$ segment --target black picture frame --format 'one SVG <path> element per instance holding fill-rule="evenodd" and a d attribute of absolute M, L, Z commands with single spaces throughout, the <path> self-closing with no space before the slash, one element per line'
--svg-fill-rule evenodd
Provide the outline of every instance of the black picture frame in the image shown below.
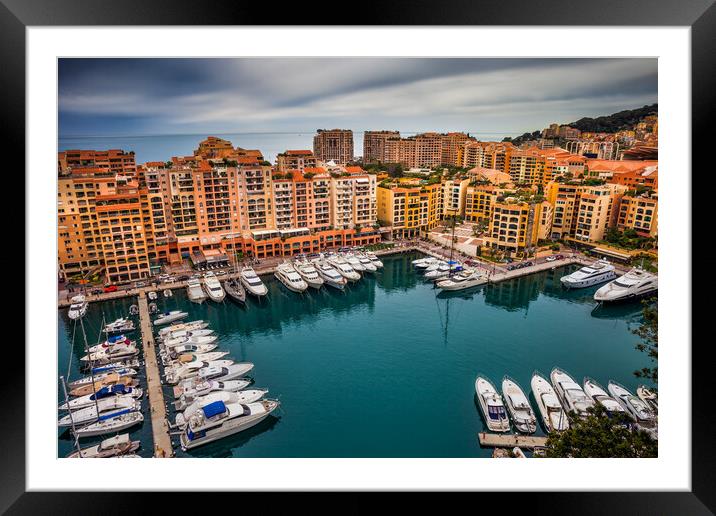
<path fill-rule="evenodd" d="M 713 64 L 716 51 L 716 10 L 712 0 L 558 0 L 546 1 L 504 0 L 500 2 L 406 0 L 363 3 L 343 6 L 347 9 L 340 17 L 341 6 L 321 2 L 284 4 L 218 0 L 210 3 L 184 0 L 0 0 L 0 102 L 6 134 L 3 147 L 12 151 L 14 169 L 25 168 L 25 28 L 29 26 L 144 25 L 293 25 L 300 23 L 333 25 L 344 20 L 351 25 L 434 25 L 681 26 L 691 27 L 692 49 L 692 154 L 694 162 L 705 161 L 712 137 L 709 130 L 715 109 L 716 81 Z M 484 495 L 479 496 L 520 496 L 531 508 L 557 514 L 712 514 L 716 509 L 716 495 L 714 491 L 714 413 L 706 382 L 710 377 L 709 342 L 700 342 L 701 346 L 692 346 L 692 457 L 692 492 L 540 493 Z M 25 493 L 25 369 L 24 365 L 2 375 L 3 435 L 2 479 L 0 483 L 0 510 L 13 514 L 101 512 L 105 514 L 128 511 L 126 493 Z M 190 497 L 173 495 L 175 503 L 187 512 Z M 672 345 L 690 346 L 691 330 L 684 327 L 684 340 Z M 147 503 L 131 495 L 131 505 Z M 559 55 L 559 48 L 550 48 L 548 52 Z M 635 49 L 635 54 L 643 54 L 646 49 Z M 54 123 L 54 116 L 48 115 L 48 123 Z"/>

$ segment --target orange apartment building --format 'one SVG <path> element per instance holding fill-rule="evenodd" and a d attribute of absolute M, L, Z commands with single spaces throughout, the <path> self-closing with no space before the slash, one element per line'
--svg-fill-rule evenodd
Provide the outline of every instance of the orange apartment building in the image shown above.
<path fill-rule="evenodd" d="M 399 152 L 394 146 L 391 151 L 389 140 L 400 140 L 400 131 L 384 131 L 365 131 L 363 143 L 363 163 L 388 162 L 396 162 L 389 158 L 397 156 Z"/>
<path fill-rule="evenodd" d="M 314 137 L 313 144 L 313 151 L 316 158 L 324 162 L 331 161 L 340 164 L 344 164 L 353 160 L 354 153 L 353 140 L 353 134 L 352 130 L 338 129 L 324 130 L 326 129 L 319 129 Z"/>
<path fill-rule="evenodd" d="M 656 194 L 651 195 L 633 196 L 626 196 L 622 197 L 619 209 L 616 227 L 621 231 L 628 229 L 634 229 L 640 236 L 647 237 L 656 237 L 658 233 L 658 198 Z"/>
<path fill-rule="evenodd" d="M 86 167 L 102 169 L 115 174 L 119 174 L 131 176 L 135 176 L 137 171 L 134 152 L 126 152 L 122 150 L 113 149 L 105 151 L 85 150 L 70 150 L 58 152 L 58 173 L 60 176 L 69 174 L 72 169 Z"/>
<path fill-rule="evenodd" d="M 287 150 L 277 156 L 277 170 L 282 173 L 294 170 L 303 170 L 307 168 L 315 168 L 318 166 L 318 162 L 312 151 L 308 150 Z"/>

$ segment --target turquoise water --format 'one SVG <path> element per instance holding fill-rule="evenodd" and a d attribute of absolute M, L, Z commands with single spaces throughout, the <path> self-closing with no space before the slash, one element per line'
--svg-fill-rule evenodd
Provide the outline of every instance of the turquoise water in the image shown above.
<path fill-rule="evenodd" d="M 444 297 L 411 268 L 412 254 L 386 258 L 384 270 L 353 285 L 347 293 L 324 289 L 301 295 L 288 292 L 272 277 L 265 276 L 270 298 L 261 304 L 251 301 L 245 310 L 233 304 L 190 303 L 181 289 L 170 300 L 158 299 L 160 308 L 190 310 L 189 320 L 206 319 L 219 336 L 219 350 L 229 350 L 236 361 L 253 361 L 255 386 L 269 388 L 269 396 L 283 402 L 278 414 L 247 431 L 185 453 L 177 448 L 177 456 L 220 457 L 489 457 L 492 450 L 479 448 L 476 435 L 484 426 L 474 395 L 475 376 L 483 372 L 497 384 L 508 373 L 528 392 L 531 373 L 536 369 L 546 374 L 555 366 L 566 369 L 580 382 L 587 375 L 606 385 L 611 378 L 634 390 L 639 383 L 632 372 L 648 364 L 645 355 L 633 349 L 638 340 L 629 330 L 639 324 L 642 310 L 639 303 L 594 311 L 592 296 L 597 287 L 567 292 L 560 287 L 559 278 L 574 268 L 563 268 Z M 132 299 L 92 304 L 84 323 L 95 342 L 103 313 L 108 320 L 127 314 Z M 59 374 L 66 373 L 72 329 L 63 309 L 59 317 Z M 142 440 L 141 455 L 153 454 L 149 419 L 131 436 Z M 72 442 L 65 432 L 59 438 L 59 456 L 71 452 Z M 82 350 L 81 338 L 75 335 L 73 367 Z"/>

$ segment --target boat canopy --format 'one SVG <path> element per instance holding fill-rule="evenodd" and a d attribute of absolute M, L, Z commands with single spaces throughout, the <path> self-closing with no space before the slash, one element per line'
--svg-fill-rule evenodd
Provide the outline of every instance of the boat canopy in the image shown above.
<path fill-rule="evenodd" d="M 120 411 L 111 413 L 105 415 L 101 415 L 98 419 L 100 421 L 104 421 L 106 420 L 115 418 L 125 414 L 127 414 L 134 411 L 134 409 L 125 409 Z"/>
<path fill-rule="evenodd" d="M 494 405 L 488 404 L 488 414 L 491 419 L 496 420 L 505 419 L 505 411 L 504 406 L 500 405 Z"/>
<path fill-rule="evenodd" d="M 210 418 L 217 415 L 224 413 L 228 410 L 227 409 L 223 401 L 218 400 L 207 405 L 202 409 L 204 413 L 205 417 Z"/>

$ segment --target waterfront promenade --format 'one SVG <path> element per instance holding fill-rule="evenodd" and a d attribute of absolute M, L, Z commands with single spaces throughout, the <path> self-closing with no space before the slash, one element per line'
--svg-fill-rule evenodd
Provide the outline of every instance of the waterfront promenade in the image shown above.
<path fill-rule="evenodd" d="M 142 292 L 138 297 L 138 301 L 145 367 L 146 371 L 148 399 L 150 410 L 152 431 L 154 447 L 154 456 L 162 458 L 167 457 L 172 457 L 173 453 L 165 404 L 152 330 L 152 325 L 149 313 L 146 294 Z"/>

